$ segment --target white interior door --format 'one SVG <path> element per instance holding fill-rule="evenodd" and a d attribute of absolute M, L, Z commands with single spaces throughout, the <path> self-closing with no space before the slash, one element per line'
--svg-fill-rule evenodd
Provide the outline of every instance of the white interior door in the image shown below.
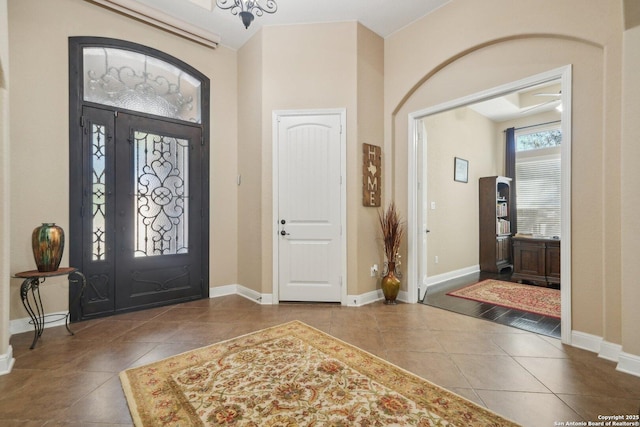
<path fill-rule="evenodd" d="M 277 273 L 279 301 L 340 302 L 342 293 L 342 216 L 341 140 L 342 118 L 340 114 L 281 116 L 277 118 L 277 141 L 278 169 L 277 210 L 278 216 Z"/>

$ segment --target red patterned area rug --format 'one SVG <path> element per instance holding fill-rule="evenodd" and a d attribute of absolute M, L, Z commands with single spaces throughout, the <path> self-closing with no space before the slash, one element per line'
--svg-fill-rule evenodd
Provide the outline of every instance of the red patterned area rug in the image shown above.
<path fill-rule="evenodd" d="M 446 294 L 471 300 L 524 311 L 560 319 L 561 317 L 561 298 L 560 290 L 530 285 L 525 285 L 497 280 L 488 279 L 452 292 Z"/>
<path fill-rule="evenodd" d="M 350 345 L 298 321 L 294 321 L 122 372 L 120 377 L 134 422 L 136 426 L 369 426 L 443 426 L 447 425 L 470 426 L 517 426 L 513 422 L 360 349 Z"/>

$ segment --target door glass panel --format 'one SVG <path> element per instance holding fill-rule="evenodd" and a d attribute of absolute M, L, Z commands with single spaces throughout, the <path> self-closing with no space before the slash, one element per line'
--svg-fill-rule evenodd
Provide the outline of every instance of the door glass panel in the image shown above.
<path fill-rule="evenodd" d="M 122 49 L 98 47 L 84 47 L 83 52 L 83 78 L 84 82 L 83 99 L 87 101 L 197 123 L 201 123 L 201 81 L 169 63 L 151 56 Z"/>
<path fill-rule="evenodd" d="M 105 260 L 105 209 L 106 205 L 105 182 L 105 125 L 92 124 L 91 148 L 92 152 L 91 162 L 92 174 L 92 261 L 98 261 Z"/>
<path fill-rule="evenodd" d="M 189 163 L 189 140 L 181 139 L 144 132 L 135 131 L 134 138 L 135 210 L 135 246 L 134 253 L 136 257 L 181 254 L 188 253 L 188 229 L 189 189 L 188 185 Z"/>

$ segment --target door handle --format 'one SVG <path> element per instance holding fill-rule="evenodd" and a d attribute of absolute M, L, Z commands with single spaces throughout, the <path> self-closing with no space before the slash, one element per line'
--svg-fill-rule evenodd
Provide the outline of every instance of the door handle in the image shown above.
<path fill-rule="evenodd" d="M 283 236 L 290 235 L 290 233 L 289 233 L 284 230 L 283 230 L 279 233 Z"/>

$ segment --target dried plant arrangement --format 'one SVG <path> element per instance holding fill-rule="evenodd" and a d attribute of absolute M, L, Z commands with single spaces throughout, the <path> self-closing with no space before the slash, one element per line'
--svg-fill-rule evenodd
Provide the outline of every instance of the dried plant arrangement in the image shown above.
<path fill-rule="evenodd" d="M 398 213 L 394 202 L 391 202 L 386 210 L 379 213 L 379 220 L 383 237 L 384 249 L 387 260 L 390 263 L 395 263 L 399 255 L 399 251 L 404 232 L 404 226 Z"/>

